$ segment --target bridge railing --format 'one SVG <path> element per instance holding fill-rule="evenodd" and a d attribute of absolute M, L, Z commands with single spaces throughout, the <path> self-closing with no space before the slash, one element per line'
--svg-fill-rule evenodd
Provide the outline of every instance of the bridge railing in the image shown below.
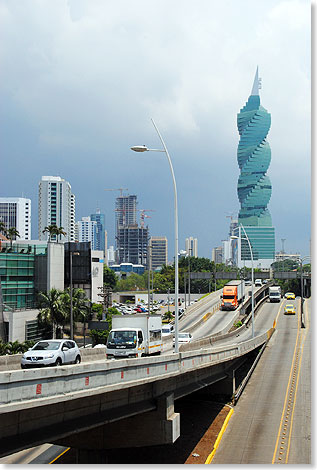
<path fill-rule="evenodd" d="M 241 356 L 265 343 L 271 334 L 270 330 L 261 335 L 239 344 L 232 344 L 216 348 L 207 347 L 199 350 L 182 352 L 177 354 L 173 353 L 169 355 L 119 360 L 91 362 L 59 367 L 28 370 L 19 370 L 7 372 L 0 372 L 0 408 L 2 412 L 30 408 L 36 403 L 36 406 L 43 405 L 53 402 L 57 403 L 84 397 L 88 398 L 98 394 L 153 382 L 218 364 Z"/>

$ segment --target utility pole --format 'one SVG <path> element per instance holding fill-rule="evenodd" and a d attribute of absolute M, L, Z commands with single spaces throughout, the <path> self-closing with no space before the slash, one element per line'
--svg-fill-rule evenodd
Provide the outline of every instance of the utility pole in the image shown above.
<path fill-rule="evenodd" d="M 112 294 L 111 287 L 107 286 L 102 286 L 97 288 L 100 289 L 101 292 L 97 294 L 98 296 L 102 297 L 103 301 L 103 318 L 101 319 L 105 320 L 106 319 L 106 315 L 108 311 L 108 308 L 111 302 L 111 296 Z"/>

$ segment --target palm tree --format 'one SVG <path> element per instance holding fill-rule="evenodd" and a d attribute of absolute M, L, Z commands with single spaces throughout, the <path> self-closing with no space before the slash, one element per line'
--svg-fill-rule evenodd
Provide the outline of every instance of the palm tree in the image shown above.
<path fill-rule="evenodd" d="M 58 229 L 57 227 L 57 233 L 56 231 L 57 237 L 57 242 L 58 240 L 58 236 L 61 237 L 61 235 L 65 236 L 68 234 L 64 231 L 63 227 L 59 227 Z"/>
<path fill-rule="evenodd" d="M 3 221 L 0 221 L 0 232 L 5 236 L 7 236 L 7 232 L 6 225 Z"/>
<path fill-rule="evenodd" d="M 86 294 L 84 290 L 80 288 L 72 289 L 72 305 L 73 317 L 75 321 L 80 322 L 84 324 L 83 328 L 84 332 L 84 345 L 85 343 L 85 326 L 87 321 L 88 321 L 91 314 L 91 305 L 89 300 L 86 296 Z M 70 321 L 70 288 L 67 288 L 62 295 L 62 299 L 63 305 L 69 319 Z"/>
<path fill-rule="evenodd" d="M 14 238 L 14 240 L 18 237 L 20 237 L 20 235 L 16 228 L 15 227 L 11 227 L 7 232 L 7 237 L 9 238 L 10 242 L 10 246 L 12 249 L 12 242 Z"/>
<path fill-rule="evenodd" d="M 57 237 L 59 234 L 58 232 L 59 230 L 56 224 L 51 224 L 53 225 L 46 226 L 42 232 L 44 235 L 44 233 L 48 233 L 49 234 L 49 238 L 48 241 L 51 242 L 51 237 L 55 235 L 57 239 Z"/>
<path fill-rule="evenodd" d="M 57 337 L 56 336 L 56 331 L 58 326 L 62 326 L 62 331 L 67 321 L 69 316 L 66 311 L 63 302 L 62 296 L 63 292 L 53 288 L 48 293 L 40 292 L 39 295 L 39 308 L 40 310 L 38 316 L 37 316 L 39 324 L 45 325 L 50 324 L 53 328 L 53 338 Z"/>

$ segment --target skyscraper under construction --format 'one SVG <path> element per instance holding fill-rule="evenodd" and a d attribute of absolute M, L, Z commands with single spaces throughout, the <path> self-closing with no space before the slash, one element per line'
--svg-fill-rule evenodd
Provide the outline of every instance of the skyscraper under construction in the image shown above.
<path fill-rule="evenodd" d="M 149 232 L 148 227 L 138 226 L 137 219 L 137 195 L 129 195 L 127 196 L 120 196 L 116 198 L 115 213 L 116 211 L 116 244 L 117 264 L 126 263 L 139 264 L 145 266 L 148 264 L 148 246 Z"/>

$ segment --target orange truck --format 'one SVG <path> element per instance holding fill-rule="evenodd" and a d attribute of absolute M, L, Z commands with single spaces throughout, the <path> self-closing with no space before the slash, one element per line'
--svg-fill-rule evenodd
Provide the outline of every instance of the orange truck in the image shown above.
<path fill-rule="evenodd" d="M 222 301 L 221 306 L 221 310 L 234 310 L 238 307 L 239 303 L 243 301 L 245 296 L 245 280 L 234 280 L 226 284 L 223 288 Z"/>

